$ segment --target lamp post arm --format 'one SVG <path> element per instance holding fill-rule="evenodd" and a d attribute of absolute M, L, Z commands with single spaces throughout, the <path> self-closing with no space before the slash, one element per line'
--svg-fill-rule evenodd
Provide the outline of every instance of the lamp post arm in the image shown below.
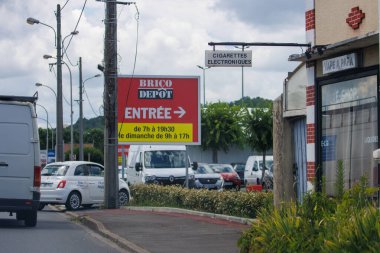
<path fill-rule="evenodd" d="M 41 22 L 38 23 L 41 24 L 50 28 L 54 31 L 55 37 L 54 44 L 55 42 L 55 48 L 57 45 L 57 34 L 55 29 L 51 26 L 45 23 Z"/>

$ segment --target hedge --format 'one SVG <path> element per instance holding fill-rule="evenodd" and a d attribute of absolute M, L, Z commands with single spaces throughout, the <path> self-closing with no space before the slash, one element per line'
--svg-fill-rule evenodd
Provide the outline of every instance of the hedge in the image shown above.
<path fill-rule="evenodd" d="M 255 218 L 261 209 L 267 209 L 272 207 L 273 199 L 272 193 L 256 192 L 215 191 L 202 189 L 189 189 L 176 186 L 165 186 L 150 184 L 140 184 L 131 186 L 131 194 L 133 198 L 130 203 L 132 205 L 145 206 L 168 207 L 182 208 L 213 213 L 248 218 Z"/>

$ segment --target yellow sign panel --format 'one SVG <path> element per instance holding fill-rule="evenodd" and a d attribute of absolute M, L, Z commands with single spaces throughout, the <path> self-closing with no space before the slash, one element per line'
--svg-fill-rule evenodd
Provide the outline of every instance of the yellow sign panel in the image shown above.
<path fill-rule="evenodd" d="M 161 123 L 118 123 L 118 134 L 119 132 L 118 141 L 128 143 L 139 142 L 160 142 L 158 143 L 167 142 L 171 142 L 175 143 L 182 142 L 184 143 L 189 142 L 193 142 L 193 124 L 189 123 L 171 123 L 167 124 Z"/>

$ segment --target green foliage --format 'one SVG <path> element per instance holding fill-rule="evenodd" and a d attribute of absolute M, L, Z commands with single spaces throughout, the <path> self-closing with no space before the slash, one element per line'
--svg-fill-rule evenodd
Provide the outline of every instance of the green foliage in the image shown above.
<path fill-rule="evenodd" d="M 268 104 L 268 108 L 255 108 L 250 111 L 247 108 L 245 111 L 242 122 L 243 123 L 244 133 L 246 141 L 253 151 L 254 150 L 264 153 L 272 148 L 273 144 L 273 121 L 272 104 Z"/>
<path fill-rule="evenodd" d="M 84 118 L 83 121 L 83 127 L 84 131 L 88 129 L 92 129 L 96 128 L 100 129 L 104 129 L 104 118 L 103 116 L 99 116 L 94 118 L 88 119 Z M 73 126 L 75 130 L 79 131 L 79 119 Z"/>
<path fill-rule="evenodd" d="M 41 150 L 46 150 L 46 129 L 42 128 L 39 128 L 38 131 L 39 135 L 40 147 Z M 49 149 L 52 149 L 52 137 L 53 139 L 53 143 L 55 146 L 55 135 L 52 136 L 52 130 L 50 129 L 48 129 L 48 135 L 49 133 L 48 139 L 49 143 L 48 144 Z"/>
<path fill-rule="evenodd" d="M 247 96 L 242 99 L 240 99 L 236 101 L 231 102 L 230 105 L 237 105 L 242 106 L 242 105 L 249 108 L 268 108 L 273 102 L 272 100 L 261 98 L 262 97 L 251 98 Z"/>
<path fill-rule="evenodd" d="M 102 153 L 99 149 L 91 147 L 84 147 L 83 152 L 84 156 L 84 160 L 94 162 L 101 164 L 105 163 L 104 162 L 103 151 Z M 74 148 L 73 152 L 77 159 L 78 161 L 79 157 L 79 148 L 77 147 L 78 148 Z M 70 150 L 66 152 L 65 153 L 65 160 L 69 160 L 70 154 Z"/>
<path fill-rule="evenodd" d="M 149 184 L 140 184 L 138 185 L 134 185 L 130 188 L 133 199 L 131 203 L 135 205 L 148 206 L 159 206 L 183 208 L 227 215 L 251 218 L 255 218 L 259 210 L 272 207 L 273 197 L 271 193 L 253 192 L 240 192 L 226 191 L 222 192 L 205 190 L 188 189 L 176 186 L 164 186 Z"/>
<path fill-rule="evenodd" d="M 333 199 L 322 193 L 311 193 L 306 196 L 302 204 L 291 203 L 280 208 L 272 211 L 268 209 L 262 209 L 258 216 L 258 222 L 253 224 L 251 228 L 244 232 L 238 243 L 241 253 L 260 252 L 331 252 L 353 253 L 360 252 L 379 252 L 380 246 L 380 212 L 375 206 L 371 199 L 375 192 L 380 189 L 374 188 L 368 188 L 365 178 L 361 178 L 363 179 L 351 189 L 344 192 L 341 199 Z"/>
<path fill-rule="evenodd" d="M 86 130 L 85 129 L 83 136 L 84 143 L 93 143 L 94 147 L 101 151 L 103 154 L 104 150 L 104 129 L 96 128 L 91 128 Z"/>
<path fill-rule="evenodd" d="M 201 118 L 201 132 L 202 138 L 201 143 L 203 150 L 209 149 L 213 149 L 214 158 L 213 156 L 214 161 L 212 162 L 217 162 L 217 158 L 216 155 L 218 150 L 228 151 L 232 144 L 241 145 L 243 141 L 242 136 L 242 129 L 240 124 L 240 120 L 241 108 L 238 106 L 231 106 L 226 103 L 220 102 L 218 103 L 208 104 L 207 107 L 202 109 Z"/>
<path fill-rule="evenodd" d="M 335 186 L 336 196 L 338 200 L 341 200 L 343 198 L 344 190 L 344 171 L 343 162 L 342 160 L 338 160 L 337 163 L 337 172 Z"/>

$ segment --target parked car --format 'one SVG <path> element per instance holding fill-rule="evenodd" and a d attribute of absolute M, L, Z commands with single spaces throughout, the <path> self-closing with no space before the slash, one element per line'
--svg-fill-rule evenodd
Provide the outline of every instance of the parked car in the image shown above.
<path fill-rule="evenodd" d="M 64 204 L 68 210 L 77 210 L 80 206 L 89 207 L 95 204 L 99 204 L 104 202 L 104 167 L 101 165 L 96 163 L 83 161 L 68 161 L 62 162 L 50 163 L 44 167 L 41 173 L 41 188 L 40 211 L 46 204 Z M 119 204 L 124 205 L 128 203 L 130 198 L 130 190 L 125 180 L 119 179 Z"/>
<path fill-rule="evenodd" d="M 123 172 L 122 166 L 118 166 L 118 170 L 119 178 L 125 180 L 123 181 L 127 182 L 127 175 L 126 170 L 127 170 L 125 167 Z"/>
<path fill-rule="evenodd" d="M 265 157 L 266 161 L 265 160 L 266 165 L 265 169 L 264 180 L 261 181 L 263 165 L 263 157 L 261 156 L 249 156 L 247 160 L 245 168 L 244 175 L 245 184 L 248 185 L 262 185 L 264 189 L 269 189 L 273 188 L 273 156 L 267 156 Z"/>
<path fill-rule="evenodd" d="M 245 163 L 234 163 L 230 164 L 232 165 L 234 170 L 236 171 L 240 178 L 242 182 L 242 184 L 245 184 L 244 177 Z"/>
<path fill-rule="evenodd" d="M 219 173 L 221 174 L 224 180 L 224 189 L 234 189 L 239 192 L 242 183 L 240 178 L 236 171 L 235 172 L 230 164 L 209 164 L 210 166 L 214 171 L 214 172 Z"/>
<path fill-rule="evenodd" d="M 194 170 L 195 182 L 194 188 L 200 189 L 201 188 L 210 189 L 214 189 L 219 190 L 223 189 L 224 181 L 223 177 L 218 173 L 215 173 L 211 167 L 208 164 L 204 163 L 199 163 Z"/>

